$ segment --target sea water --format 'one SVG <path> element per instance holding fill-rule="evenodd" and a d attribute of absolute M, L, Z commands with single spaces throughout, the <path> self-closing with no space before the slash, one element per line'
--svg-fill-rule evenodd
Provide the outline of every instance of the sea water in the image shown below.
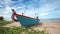
<path fill-rule="evenodd" d="M 51 23 L 60 24 L 60 20 L 54 19 L 56 20 L 50 19 L 42 19 L 41 18 L 40 23 Z"/>

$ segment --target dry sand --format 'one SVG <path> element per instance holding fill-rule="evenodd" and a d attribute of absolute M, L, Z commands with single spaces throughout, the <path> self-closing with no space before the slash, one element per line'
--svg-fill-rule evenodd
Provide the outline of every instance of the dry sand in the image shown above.
<path fill-rule="evenodd" d="M 60 24 L 52 23 L 53 22 L 60 22 L 60 19 L 59 21 L 57 20 L 53 21 L 50 21 L 49 23 L 49 21 L 41 23 L 40 23 L 37 25 L 32 26 L 30 27 L 36 30 L 40 30 L 39 31 L 45 30 L 45 32 L 48 32 L 50 34 L 60 34 Z M 11 27 L 15 26 L 16 27 L 20 27 L 22 25 L 17 22 L 14 23 L 5 25 L 4 27 Z M 51 23 L 50 24 L 50 22 L 51 22 Z"/>
<path fill-rule="evenodd" d="M 8 24 L 2 27 L 21 27 L 21 24 L 18 22 L 13 22 L 15 23 Z"/>
<path fill-rule="evenodd" d="M 48 23 L 44 23 L 41 25 L 36 25 L 31 27 L 34 28 L 36 30 L 41 30 L 39 31 L 45 30 L 45 32 L 48 32 L 50 34 L 60 34 L 60 24 L 54 24 Z"/>

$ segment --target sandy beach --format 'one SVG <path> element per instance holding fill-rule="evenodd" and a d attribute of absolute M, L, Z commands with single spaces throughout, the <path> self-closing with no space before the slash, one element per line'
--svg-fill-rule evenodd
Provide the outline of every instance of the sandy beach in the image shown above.
<path fill-rule="evenodd" d="M 60 34 L 60 26 L 59 22 L 60 24 L 60 20 L 52 20 L 54 21 L 50 20 L 52 21 L 45 21 L 42 23 L 40 23 L 36 25 L 31 26 L 31 28 L 36 29 L 34 30 L 39 30 L 40 31 L 45 30 L 45 32 L 48 32 L 50 34 Z M 4 27 L 11 27 L 15 26 L 16 27 L 20 27 L 22 25 L 18 22 L 16 22 L 14 23 L 5 25 Z M 57 23 L 58 21 L 59 23 Z M 54 22 L 56 23 L 53 23 Z"/>
<path fill-rule="evenodd" d="M 60 34 L 60 20 L 50 20 L 46 21 L 43 21 L 42 24 L 36 25 L 37 26 L 33 26 L 31 27 L 37 30 L 41 30 L 39 31 L 44 30 L 46 31 L 44 32 L 48 32 L 50 34 Z"/>

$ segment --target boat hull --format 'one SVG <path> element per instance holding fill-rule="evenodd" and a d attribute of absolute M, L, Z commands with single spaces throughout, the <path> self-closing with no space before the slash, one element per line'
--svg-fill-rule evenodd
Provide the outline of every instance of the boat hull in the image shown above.
<path fill-rule="evenodd" d="M 20 24 L 24 27 L 26 27 L 37 24 L 39 23 L 39 19 L 36 19 L 28 18 L 21 16 L 16 16 L 16 17 Z"/>

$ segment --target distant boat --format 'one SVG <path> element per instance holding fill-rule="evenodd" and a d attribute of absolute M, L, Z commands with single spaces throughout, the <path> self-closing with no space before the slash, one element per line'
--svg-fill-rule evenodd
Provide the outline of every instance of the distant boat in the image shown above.
<path fill-rule="evenodd" d="M 26 16 L 18 14 L 16 14 L 16 17 L 20 24 L 24 27 L 26 27 L 37 24 L 39 23 L 39 20 L 37 16 L 37 18 L 33 18 Z"/>

